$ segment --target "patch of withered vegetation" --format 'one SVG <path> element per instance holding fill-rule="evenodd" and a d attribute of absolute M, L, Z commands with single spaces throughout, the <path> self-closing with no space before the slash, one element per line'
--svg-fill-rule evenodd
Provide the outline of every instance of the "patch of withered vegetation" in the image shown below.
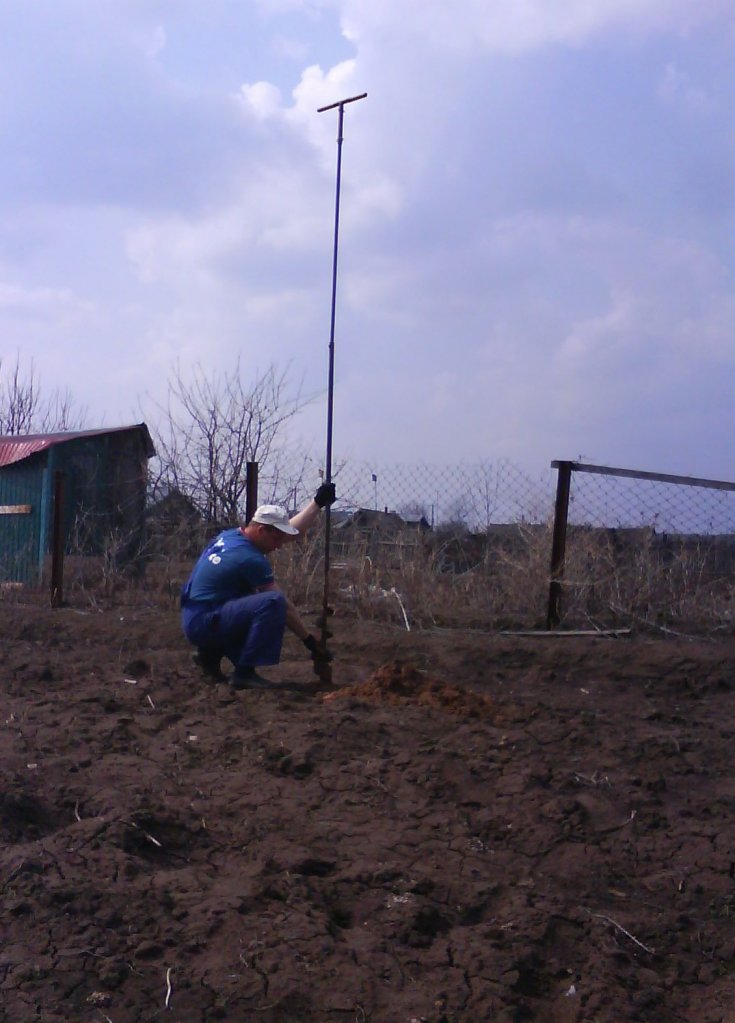
<path fill-rule="evenodd" d="M 369 678 L 359 684 L 327 693 L 322 698 L 326 701 L 347 698 L 375 705 L 390 706 L 423 706 L 467 718 L 497 719 L 499 710 L 491 698 L 434 678 L 412 665 L 397 660 L 380 666 Z"/>

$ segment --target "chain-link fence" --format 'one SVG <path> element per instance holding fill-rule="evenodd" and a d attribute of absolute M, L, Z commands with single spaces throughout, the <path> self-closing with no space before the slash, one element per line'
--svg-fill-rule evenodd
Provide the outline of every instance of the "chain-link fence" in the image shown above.
<path fill-rule="evenodd" d="M 424 624 L 458 622 L 531 629 L 550 625 L 593 629 L 639 626 L 696 631 L 731 629 L 735 612 L 735 484 L 573 463 L 552 463 L 573 466 L 569 489 L 563 607 L 555 622 L 550 620 L 556 473 L 537 480 L 506 460 L 469 464 L 378 467 L 367 462 L 342 465 L 335 475 L 341 500 L 354 514 L 338 521 L 336 552 L 355 601 L 370 604 L 370 592 L 402 597 L 401 614 Z"/>
<path fill-rule="evenodd" d="M 368 461 L 336 461 L 333 473 L 339 499 L 332 512 L 332 583 L 334 600 L 350 613 L 383 619 L 399 627 L 457 626 L 518 629 L 647 626 L 700 632 L 732 628 L 735 612 L 735 486 L 572 463 L 553 463 L 548 473 L 534 477 L 506 459 L 473 463 L 386 465 Z M 173 491 L 148 509 L 147 538 L 142 552 L 147 589 L 144 600 L 161 593 L 174 605 L 180 587 L 203 544 L 222 527 L 236 524 L 206 522 L 189 496 Z M 124 531 L 113 529 L 96 554 L 97 573 L 90 578 L 86 543 L 69 543 L 68 587 L 90 597 L 102 586 L 104 595 L 119 595 L 130 571 L 123 571 L 120 553 L 128 541 Z M 324 567 L 324 534 L 317 527 L 301 542 L 278 554 L 277 575 L 294 600 L 318 607 Z M 322 480 L 321 466 L 314 459 L 282 457 L 259 473 L 258 500 L 302 508 Z M 553 576 L 559 465 L 570 466 L 563 572 Z M 557 621 L 550 622 L 551 591 L 556 581 L 563 590 Z M 98 507 L 87 512 L 96 521 Z"/>
<path fill-rule="evenodd" d="M 690 482 L 684 477 L 667 479 L 660 475 L 630 477 L 590 471 L 595 467 L 583 467 L 573 472 L 569 509 L 569 521 L 581 525 L 623 529 L 646 528 L 659 534 L 711 536 L 735 534 L 735 485 L 713 481 Z"/>
<path fill-rule="evenodd" d="M 507 460 L 471 464 L 439 465 L 398 465 L 377 467 L 368 463 L 346 463 L 335 477 L 343 505 L 395 512 L 405 517 L 423 517 L 433 527 L 459 522 L 472 531 L 481 531 L 494 523 L 547 522 L 552 507 L 553 487 L 551 478 L 537 480 Z"/>
<path fill-rule="evenodd" d="M 555 527 L 552 589 L 548 615 L 551 626 L 565 622 L 601 624 L 644 623 L 662 628 L 683 627 L 694 630 L 730 628 L 733 622 L 735 567 L 735 483 L 673 476 L 560 461 Z"/>
<path fill-rule="evenodd" d="M 397 513 L 405 518 L 423 518 L 433 528 L 449 524 L 461 524 L 471 531 L 482 531 L 492 523 L 547 522 L 553 510 L 554 479 L 552 473 L 536 478 L 508 460 L 445 464 L 380 464 L 368 461 L 337 460 L 332 473 L 338 493 L 338 508 L 343 511 L 362 509 Z M 322 478 L 322 465 L 308 458 L 290 460 L 281 457 L 276 468 L 261 472 L 259 483 L 260 501 L 273 500 L 292 508 L 300 507 L 311 495 Z"/>

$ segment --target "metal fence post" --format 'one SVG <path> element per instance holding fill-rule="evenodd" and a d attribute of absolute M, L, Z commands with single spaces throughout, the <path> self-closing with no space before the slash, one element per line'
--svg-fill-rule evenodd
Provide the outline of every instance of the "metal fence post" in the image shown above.
<path fill-rule="evenodd" d="M 562 583 L 564 577 L 566 541 L 571 478 L 573 461 L 554 461 L 551 467 L 557 467 L 558 472 L 551 559 L 551 570 L 547 617 L 547 629 L 554 629 L 561 621 L 561 611 Z"/>
<path fill-rule="evenodd" d="M 53 507 L 52 540 L 51 585 L 51 607 L 58 607 L 62 605 L 63 601 L 64 534 L 63 525 L 64 482 L 63 472 L 57 470 L 54 474 Z"/>
<path fill-rule="evenodd" d="M 246 466 L 246 524 L 250 521 L 256 510 L 258 505 L 258 475 L 259 463 L 256 461 L 247 461 Z"/>

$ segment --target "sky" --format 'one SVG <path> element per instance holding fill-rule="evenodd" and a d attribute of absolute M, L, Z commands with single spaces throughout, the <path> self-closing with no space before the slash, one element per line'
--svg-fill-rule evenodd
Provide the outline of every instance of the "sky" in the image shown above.
<path fill-rule="evenodd" d="M 18 356 L 32 363 L 43 387 L 67 390 L 86 411 L 90 428 L 153 420 L 177 365 L 189 374 L 261 373 L 273 364 L 313 399 L 291 428 L 300 446 L 317 453 L 325 446 L 337 152 L 337 112 L 316 109 L 366 91 L 367 99 L 345 106 L 334 362 L 334 453 L 341 459 L 368 459 L 379 465 L 508 459 L 532 473 L 563 457 L 628 468 L 735 481 L 735 0 L 367 0 L 0 0 L 0 354 L 6 369 Z"/>

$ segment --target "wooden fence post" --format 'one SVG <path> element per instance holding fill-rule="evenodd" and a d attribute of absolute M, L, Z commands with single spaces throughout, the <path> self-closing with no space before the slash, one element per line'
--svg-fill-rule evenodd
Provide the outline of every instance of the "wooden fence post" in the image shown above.
<path fill-rule="evenodd" d="M 51 607 L 60 607 L 63 601 L 64 534 L 63 523 L 64 478 L 61 471 L 57 470 L 54 474 L 52 541 L 51 586 Z"/>
<path fill-rule="evenodd" d="M 250 521 L 256 510 L 258 505 L 258 473 L 259 465 L 257 461 L 248 461 L 246 464 L 246 524 Z"/>
<path fill-rule="evenodd" d="M 547 616 L 547 629 L 554 629 L 561 621 L 562 582 L 564 577 L 566 541 L 571 478 L 573 463 L 569 461 L 559 461 L 551 463 L 558 471 L 552 546 L 550 583 Z"/>

